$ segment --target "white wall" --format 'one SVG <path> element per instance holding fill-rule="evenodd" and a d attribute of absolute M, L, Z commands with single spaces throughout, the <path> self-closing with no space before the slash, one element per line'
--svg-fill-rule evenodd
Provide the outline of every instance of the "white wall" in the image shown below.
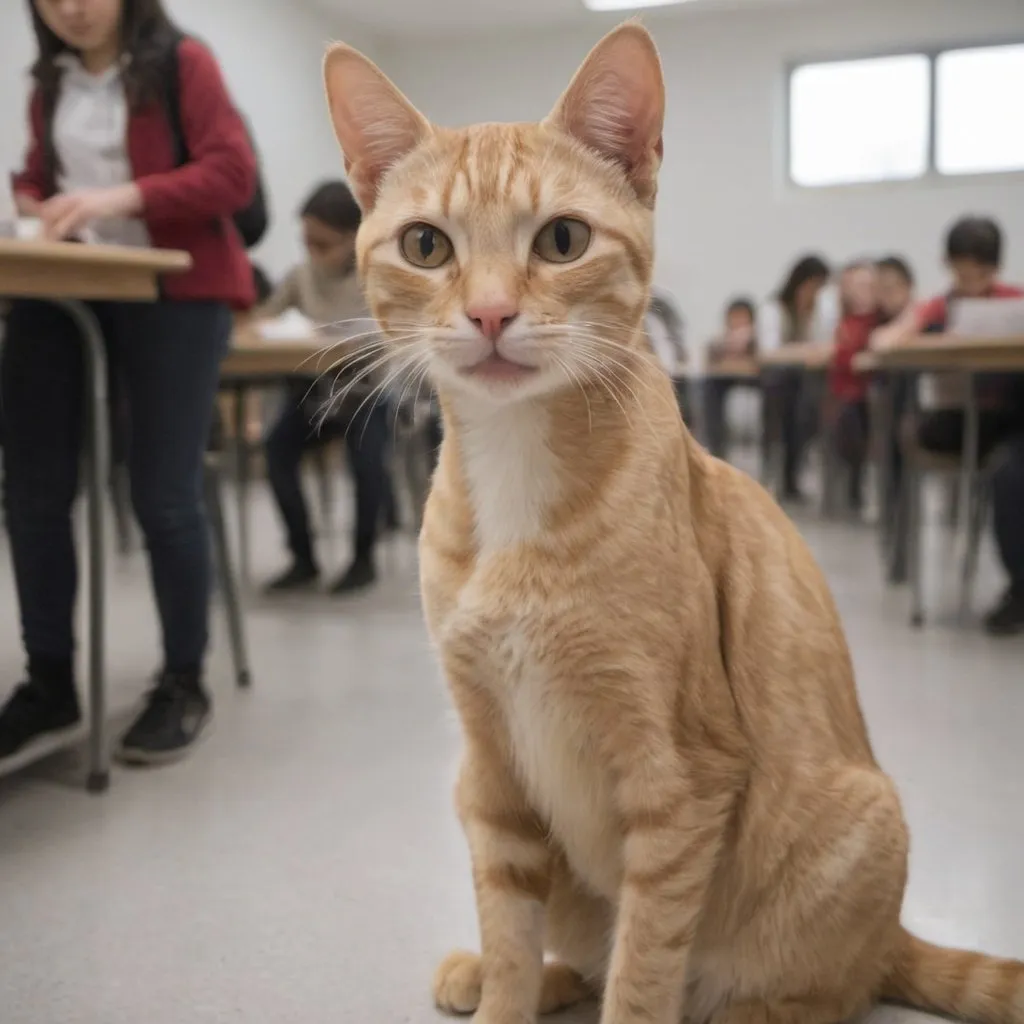
<path fill-rule="evenodd" d="M 320 65 L 326 44 L 341 36 L 352 39 L 352 29 L 327 15 L 304 7 L 295 0 L 167 0 L 167 8 L 182 28 L 203 39 L 218 55 L 236 102 L 254 127 L 270 194 L 273 217 L 272 229 L 257 255 L 271 273 L 281 273 L 300 256 L 295 210 L 309 189 L 319 178 L 341 174 L 341 161 L 327 116 L 322 90 Z M 20 165 L 25 139 L 27 79 L 23 71 L 32 60 L 33 49 L 23 0 L 5 0 L 0 6 L 0 123 L 0 171 L 6 173 Z"/>
<path fill-rule="evenodd" d="M 786 64 L 802 59 L 865 54 L 907 47 L 1024 39 L 1024 4 L 1019 0 L 850 0 L 755 11 L 651 15 L 645 18 L 657 38 L 666 68 L 669 101 L 658 225 L 658 282 L 677 295 L 686 313 L 692 341 L 701 341 L 717 325 L 723 301 L 738 290 L 762 296 L 776 287 L 788 261 L 802 249 L 822 250 L 836 261 L 890 249 L 910 256 L 926 290 L 941 288 L 940 239 L 946 224 L 963 212 L 989 213 L 1001 219 L 1011 239 L 1007 276 L 1024 282 L 1024 176 L 811 193 L 796 191 L 784 183 L 783 125 Z M 549 109 L 588 48 L 610 24 L 601 21 L 591 31 L 575 30 L 416 45 L 390 44 L 377 51 L 382 64 L 426 114 L 442 123 L 539 118 Z M 1024 131 L 1024 111 L 1007 130 Z"/>

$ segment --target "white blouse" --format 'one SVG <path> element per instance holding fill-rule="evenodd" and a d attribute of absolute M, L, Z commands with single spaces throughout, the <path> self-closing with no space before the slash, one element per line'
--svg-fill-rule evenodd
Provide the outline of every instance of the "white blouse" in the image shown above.
<path fill-rule="evenodd" d="M 132 171 L 127 150 L 128 106 L 121 77 L 121 65 L 116 65 L 99 74 L 90 74 L 74 55 L 64 54 L 59 59 L 63 69 L 60 94 L 53 121 L 53 142 L 61 165 L 56 184 L 60 192 L 114 187 L 132 181 Z M 89 225 L 83 235 L 85 241 L 146 247 L 151 244 L 145 224 L 139 219 L 111 218 Z"/>

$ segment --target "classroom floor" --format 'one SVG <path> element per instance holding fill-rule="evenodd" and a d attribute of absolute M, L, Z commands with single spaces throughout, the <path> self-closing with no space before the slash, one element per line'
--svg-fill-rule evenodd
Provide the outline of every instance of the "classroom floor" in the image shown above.
<path fill-rule="evenodd" d="M 251 693 L 234 692 L 221 637 L 210 672 L 217 699 L 216 728 L 191 760 L 174 768 L 144 772 L 116 770 L 107 796 L 90 798 L 74 786 L 79 765 L 66 754 L 0 783 L 0 1012 L 4 1024 L 330 1024 L 428 1024 L 437 1020 L 428 995 L 432 969 L 448 948 L 474 944 L 475 922 L 464 847 L 449 801 L 459 736 L 420 622 L 411 541 L 392 541 L 382 560 L 384 583 L 367 599 L 342 605 L 322 598 L 253 603 L 248 623 L 256 683 Z M 906 627 L 906 596 L 882 588 L 873 532 L 863 527 L 814 524 L 804 526 L 833 583 L 857 663 L 861 693 L 880 759 L 899 782 L 914 838 L 906 920 L 929 938 L 1024 957 L 1024 823 L 1019 794 L 1024 768 L 1024 642 L 995 643 L 949 623 L 950 590 L 932 587 L 939 620 L 920 634 Z M 115 706 L 127 711 L 155 666 L 155 633 L 143 558 L 138 554 L 112 567 L 111 658 Z M 9 567 L 0 553 L 0 678 L 14 682 L 20 668 Z M 255 569 L 263 575 L 279 566 L 278 536 L 269 508 L 256 508 Z M 979 605 L 992 598 L 999 579 L 987 562 L 979 588 Z M 595 1024 L 593 1008 L 564 1021 Z M 887 1008 L 879 1013 L 889 1023 L 910 1013 Z M 936 560 L 950 545 L 936 534 Z"/>

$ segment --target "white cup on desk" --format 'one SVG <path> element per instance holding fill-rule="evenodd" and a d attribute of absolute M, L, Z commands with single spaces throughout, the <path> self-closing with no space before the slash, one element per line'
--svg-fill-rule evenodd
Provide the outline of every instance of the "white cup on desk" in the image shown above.
<path fill-rule="evenodd" d="M 43 230 L 42 223 L 39 218 L 23 217 L 19 217 L 15 223 L 15 237 L 20 240 L 27 241 L 37 240 L 42 236 Z"/>

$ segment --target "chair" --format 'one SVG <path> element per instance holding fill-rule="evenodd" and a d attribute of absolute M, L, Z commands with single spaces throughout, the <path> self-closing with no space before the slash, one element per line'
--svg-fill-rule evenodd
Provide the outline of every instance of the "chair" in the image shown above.
<path fill-rule="evenodd" d="M 923 533 L 923 489 L 926 476 L 940 474 L 955 480 L 961 469 L 960 457 L 935 454 L 921 448 L 918 442 L 911 419 L 901 438 L 904 466 L 896 510 L 897 524 L 904 524 L 908 575 L 911 588 L 911 625 L 919 629 L 924 623 L 923 564 L 922 555 Z M 970 497 L 965 549 L 962 553 L 959 605 L 962 616 L 969 610 L 981 541 L 991 504 L 991 472 L 987 465 L 979 471 L 974 492 Z M 901 543 L 898 537 L 893 544 Z"/>
<path fill-rule="evenodd" d="M 248 688 L 252 681 L 245 634 L 238 579 L 228 539 L 223 497 L 224 462 L 223 453 L 217 448 L 212 448 L 206 452 L 204 460 L 204 487 L 208 515 L 210 520 L 217 579 L 225 601 L 228 621 L 228 630 L 236 681 L 239 688 Z"/>
<path fill-rule="evenodd" d="M 436 412 L 431 401 L 406 401 L 400 405 L 397 413 L 392 462 L 392 477 L 409 511 L 409 521 L 414 532 L 418 533 L 422 523 L 422 516 L 428 493 L 435 460 L 436 434 Z"/>

